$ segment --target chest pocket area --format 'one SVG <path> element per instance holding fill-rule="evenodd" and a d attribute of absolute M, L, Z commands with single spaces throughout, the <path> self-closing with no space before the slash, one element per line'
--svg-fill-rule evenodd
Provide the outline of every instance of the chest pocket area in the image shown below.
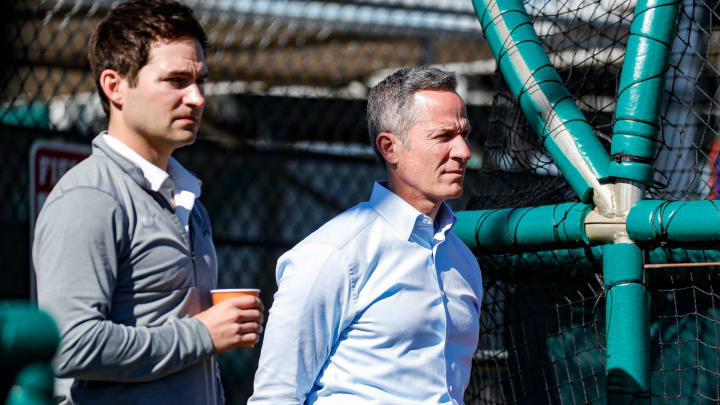
<path fill-rule="evenodd" d="M 192 257 L 187 243 L 178 233 L 177 226 L 169 216 L 171 213 L 156 210 L 152 212 L 148 211 L 139 214 L 135 224 L 128 256 L 121 264 L 119 269 L 116 288 L 117 292 L 167 292 L 193 287 L 194 279 Z"/>

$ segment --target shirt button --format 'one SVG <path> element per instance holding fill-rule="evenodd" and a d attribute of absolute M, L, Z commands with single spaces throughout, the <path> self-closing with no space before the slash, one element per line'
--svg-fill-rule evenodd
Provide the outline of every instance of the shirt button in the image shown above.
<path fill-rule="evenodd" d="M 453 385 L 449 386 L 449 392 L 452 393 L 453 391 L 453 386 L 451 386 Z"/>
<path fill-rule="evenodd" d="M 440 291 L 442 292 L 440 294 L 442 298 L 445 298 L 446 297 L 446 293 L 445 295 L 444 291 Z"/>
<path fill-rule="evenodd" d="M 455 368 L 455 363 L 451 363 L 451 370 L 453 370 L 454 372 Z"/>

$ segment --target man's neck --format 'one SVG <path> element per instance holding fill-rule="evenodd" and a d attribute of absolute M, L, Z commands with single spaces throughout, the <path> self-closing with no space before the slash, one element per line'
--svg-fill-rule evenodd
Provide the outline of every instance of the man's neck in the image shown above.
<path fill-rule="evenodd" d="M 113 120 L 111 119 L 108 126 L 108 134 L 114 138 L 119 140 L 152 164 L 166 171 L 169 159 L 173 150 L 166 151 L 156 147 L 152 144 L 144 137 L 138 134 L 130 133 L 125 127 L 117 125 L 113 125 Z"/>
<path fill-rule="evenodd" d="M 429 200 L 415 189 L 402 185 L 393 181 L 392 177 L 389 176 L 388 189 L 411 205 L 423 214 L 429 217 L 434 221 L 443 202 L 434 202 Z"/>

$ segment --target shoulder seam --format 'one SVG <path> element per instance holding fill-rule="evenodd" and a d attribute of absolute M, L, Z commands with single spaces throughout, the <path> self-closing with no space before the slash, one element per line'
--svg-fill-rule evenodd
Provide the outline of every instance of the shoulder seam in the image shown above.
<path fill-rule="evenodd" d="M 349 237 L 344 240 L 341 244 L 338 244 L 337 249 L 342 249 L 355 238 L 377 220 L 379 216 L 377 212 L 376 211 L 374 217 L 363 226 L 359 229 L 353 234 Z"/>
<path fill-rule="evenodd" d="M 113 200 L 113 202 L 119 206 L 125 216 L 127 216 L 124 206 L 117 199 L 114 195 L 105 190 L 92 186 L 75 186 L 63 191 L 57 197 L 43 205 L 43 208 L 49 207 L 62 198 L 66 195 L 75 191 L 90 190 L 95 191 L 108 196 Z"/>

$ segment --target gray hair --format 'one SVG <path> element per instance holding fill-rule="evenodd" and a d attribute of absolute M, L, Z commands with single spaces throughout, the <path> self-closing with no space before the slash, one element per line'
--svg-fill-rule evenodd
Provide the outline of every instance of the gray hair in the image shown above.
<path fill-rule="evenodd" d="M 367 111 L 367 120 L 370 142 L 381 163 L 385 166 L 385 161 L 376 144 L 376 137 L 383 132 L 392 133 L 400 137 L 403 147 L 408 148 L 407 131 L 414 125 L 416 120 L 414 108 L 414 93 L 423 90 L 436 90 L 455 91 L 457 84 L 455 73 L 432 67 L 409 66 L 400 69 L 384 79 L 370 90 L 368 94 Z"/>

